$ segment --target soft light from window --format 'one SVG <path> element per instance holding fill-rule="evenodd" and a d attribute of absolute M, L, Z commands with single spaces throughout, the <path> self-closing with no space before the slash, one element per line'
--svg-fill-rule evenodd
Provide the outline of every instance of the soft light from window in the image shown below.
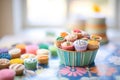
<path fill-rule="evenodd" d="M 46 26 L 51 25 L 61 25 L 65 22 L 66 18 L 66 4 L 65 0 L 27 0 L 27 22 L 32 25 L 42 25 Z"/>

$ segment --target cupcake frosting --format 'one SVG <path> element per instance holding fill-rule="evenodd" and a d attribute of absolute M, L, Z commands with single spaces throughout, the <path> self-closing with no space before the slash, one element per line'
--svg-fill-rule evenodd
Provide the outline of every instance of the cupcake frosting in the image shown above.
<path fill-rule="evenodd" d="M 81 30 L 79 29 L 74 29 L 73 32 L 76 33 L 81 33 Z"/>
<path fill-rule="evenodd" d="M 26 54 L 21 55 L 21 59 L 33 58 L 35 58 L 35 55 L 30 53 L 26 53 Z"/>
<path fill-rule="evenodd" d="M 0 65 L 5 65 L 10 63 L 8 59 L 0 59 Z"/>
<path fill-rule="evenodd" d="M 0 58 L 5 58 L 10 60 L 11 58 L 10 54 L 6 53 L 1 53 L 0 56 Z"/>
<path fill-rule="evenodd" d="M 16 58 L 17 59 L 12 59 L 10 60 L 10 64 L 23 64 L 24 61 L 22 59 Z"/>
<path fill-rule="evenodd" d="M 76 43 L 75 44 L 79 45 L 80 46 L 86 45 L 87 43 L 87 41 L 83 40 L 78 40 L 74 42 Z"/>
<path fill-rule="evenodd" d="M 21 52 L 21 50 L 17 48 L 15 48 L 11 50 L 10 49 L 9 54 L 17 54 Z"/>
<path fill-rule="evenodd" d="M 37 51 L 37 55 L 48 55 L 49 53 L 50 52 L 46 49 L 38 49 Z"/>
<path fill-rule="evenodd" d="M 24 60 L 26 61 L 24 62 L 31 63 L 36 62 L 38 61 L 34 58 L 29 58 Z"/>
<path fill-rule="evenodd" d="M 68 41 L 66 42 L 65 42 L 61 45 L 64 46 L 72 46 L 73 44 L 73 43 Z"/>
<path fill-rule="evenodd" d="M 77 35 L 73 34 L 71 34 L 67 36 L 64 38 L 68 41 L 75 41 L 77 39 Z"/>
<path fill-rule="evenodd" d="M 68 33 L 66 32 L 61 32 L 60 35 L 62 37 L 64 37 L 68 35 Z"/>
<path fill-rule="evenodd" d="M 59 41 L 63 41 L 65 39 L 63 37 L 59 37 L 55 40 Z"/>

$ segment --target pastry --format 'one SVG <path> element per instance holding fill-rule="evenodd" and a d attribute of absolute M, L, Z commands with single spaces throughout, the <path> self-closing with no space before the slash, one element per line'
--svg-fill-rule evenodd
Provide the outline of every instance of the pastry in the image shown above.
<path fill-rule="evenodd" d="M 49 51 L 46 49 L 38 49 L 36 53 L 38 54 L 36 55 L 49 55 Z"/>
<path fill-rule="evenodd" d="M 65 39 L 62 37 L 57 37 L 56 41 L 55 42 L 55 43 L 57 47 L 61 47 L 61 43 L 65 42 Z"/>
<path fill-rule="evenodd" d="M 75 42 L 73 41 L 77 40 L 77 38 L 78 38 L 76 34 L 70 34 L 68 35 L 64 38 L 68 41 Z"/>
<path fill-rule="evenodd" d="M 8 48 L 0 48 L 0 53 L 8 53 Z"/>
<path fill-rule="evenodd" d="M 10 63 L 11 62 L 7 59 L 2 58 L 1 60 L 0 58 L 0 69 L 7 68 L 9 67 Z"/>
<path fill-rule="evenodd" d="M 30 53 L 26 53 L 21 55 L 21 59 L 24 59 L 22 60 L 29 58 L 35 58 L 37 56 L 35 55 Z"/>
<path fill-rule="evenodd" d="M 21 59 L 17 58 L 16 59 L 12 59 L 10 60 L 10 64 L 23 64 L 25 62 Z"/>
<path fill-rule="evenodd" d="M 0 53 L 0 58 L 5 58 L 10 60 L 11 58 L 10 54 L 6 53 Z"/>
<path fill-rule="evenodd" d="M 67 41 L 63 43 L 62 42 L 61 47 L 62 49 L 67 50 L 73 51 L 74 49 L 73 43 L 68 41 Z"/>
<path fill-rule="evenodd" d="M 27 58 L 29 59 L 25 59 L 24 62 L 25 68 L 29 70 L 35 70 L 37 67 L 37 60 L 34 58 Z"/>
<path fill-rule="evenodd" d="M 57 56 L 57 48 L 54 46 L 49 46 L 49 51 L 50 49 L 51 56 Z"/>
<path fill-rule="evenodd" d="M 98 49 L 99 47 L 100 42 L 99 42 L 95 40 L 89 40 L 88 43 L 88 49 L 91 50 Z"/>
<path fill-rule="evenodd" d="M 75 48 L 76 51 L 83 51 L 87 50 L 87 48 L 88 42 L 85 40 L 76 40 L 73 44 Z"/>
<path fill-rule="evenodd" d="M 82 31 L 79 29 L 75 29 L 72 31 L 72 34 L 78 35 L 77 36 L 78 39 L 82 38 Z"/>
<path fill-rule="evenodd" d="M 48 59 L 49 59 L 48 55 L 39 55 L 38 54 L 37 59 L 40 65 L 41 64 L 48 64 Z"/>
<path fill-rule="evenodd" d="M 100 42 L 102 39 L 102 37 L 95 35 L 91 35 L 90 38 L 92 40 L 96 40 Z"/>
<path fill-rule="evenodd" d="M 14 70 L 8 69 L 4 69 L 0 70 L 0 80 L 14 80 L 15 74 L 16 74 Z"/>
<path fill-rule="evenodd" d="M 37 52 L 38 46 L 36 45 L 29 45 L 27 46 L 26 47 L 26 53 L 31 53 L 36 55 L 36 50 Z"/>
<path fill-rule="evenodd" d="M 11 69 L 15 71 L 17 76 L 19 75 L 23 75 L 24 67 L 24 65 L 22 64 L 13 64 L 9 66 L 9 69 Z"/>
<path fill-rule="evenodd" d="M 21 50 L 21 54 L 24 54 L 26 51 L 25 47 L 27 46 L 24 44 L 18 44 L 17 43 L 16 48 L 19 48 Z"/>
<path fill-rule="evenodd" d="M 9 50 L 9 54 L 10 54 L 12 59 L 15 58 L 20 58 L 21 52 L 21 50 L 17 48 L 12 48 L 14 49 Z"/>
<path fill-rule="evenodd" d="M 64 38 L 65 37 L 69 34 L 66 32 L 62 32 L 61 31 L 60 36 Z"/>
<path fill-rule="evenodd" d="M 39 49 L 48 49 L 49 45 L 45 43 L 41 43 L 37 46 L 39 46 Z"/>

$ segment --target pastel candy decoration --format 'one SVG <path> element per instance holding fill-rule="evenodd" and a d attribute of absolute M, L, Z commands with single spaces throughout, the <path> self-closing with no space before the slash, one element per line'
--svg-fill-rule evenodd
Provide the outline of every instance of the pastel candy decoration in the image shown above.
<path fill-rule="evenodd" d="M 4 69 L 0 70 L 0 80 L 14 80 L 15 74 L 16 74 L 14 70 L 8 69 Z"/>
<path fill-rule="evenodd" d="M 21 50 L 17 48 L 12 48 L 14 49 L 9 50 L 9 54 L 10 54 L 12 58 L 20 58 L 21 52 Z"/>
<path fill-rule="evenodd" d="M 66 41 L 65 40 L 63 37 L 57 37 L 56 41 L 55 42 L 55 43 L 57 47 L 61 47 L 61 44 Z"/>
<path fill-rule="evenodd" d="M 73 43 L 68 41 L 67 41 L 63 43 L 62 42 L 61 47 L 62 49 L 67 50 L 73 51 L 74 49 Z"/>
<path fill-rule="evenodd" d="M 78 36 L 75 34 L 70 34 L 68 35 L 64 38 L 68 41 L 75 42 L 73 41 L 77 40 Z"/>
<path fill-rule="evenodd" d="M 17 58 L 13 59 L 11 59 L 10 62 L 10 64 L 23 64 L 25 62 L 21 59 Z"/>
<path fill-rule="evenodd" d="M 35 70 L 37 67 L 37 60 L 34 58 L 27 58 L 29 59 L 25 59 L 24 62 L 25 68 L 29 70 Z"/>
<path fill-rule="evenodd" d="M 37 46 L 39 46 L 39 49 L 48 49 L 49 46 L 47 45 L 49 44 L 41 43 Z"/>
<path fill-rule="evenodd" d="M 37 52 L 38 46 L 36 45 L 30 45 L 26 46 L 26 51 L 27 53 L 31 53 L 36 55 L 36 50 Z"/>
<path fill-rule="evenodd" d="M 23 75 L 24 67 L 24 65 L 22 64 L 13 64 L 9 66 L 9 69 L 11 69 L 15 71 L 16 73 L 16 75 Z"/>
<path fill-rule="evenodd" d="M 85 40 L 76 40 L 73 44 L 75 48 L 76 51 L 85 51 L 87 48 L 88 42 Z"/>
<path fill-rule="evenodd" d="M 25 47 L 27 46 L 24 44 L 18 44 L 17 43 L 16 48 L 19 48 L 20 49 L 22 54 L 24 54 L 26 51 Z"/>
<path fill-rule="evenodd" d="M 0 48 L 0 53 L 8 53 L 8 48 Z"/>
<path fill-rule="evenodd" d="M 10 54 L 6 53 L 0 53 L 0 58 L 5 58 L 10 60 L 11 58 Z"/>
<path fill-rule="evenodd" d="M 39 49 L 36 51 L 37 55 L 49 55 L 49 50 L 45 49 Z"/>
<path fill-rule="evenodd" d="M 60 35 L 62 37 L 64 37 L 68 35 L 68 33 L 66 32 L 61 32 Z"/>

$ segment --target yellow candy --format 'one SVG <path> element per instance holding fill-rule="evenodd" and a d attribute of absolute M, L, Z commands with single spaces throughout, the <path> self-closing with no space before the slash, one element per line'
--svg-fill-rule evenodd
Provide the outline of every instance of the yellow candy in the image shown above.
<path fill-rule="evenodd" d="M 18 58 L 10 60 L 10 64 L 15 64 L 15 63 L 19 64 L 23 64 L 25 62 L 21 59 Z"/>

